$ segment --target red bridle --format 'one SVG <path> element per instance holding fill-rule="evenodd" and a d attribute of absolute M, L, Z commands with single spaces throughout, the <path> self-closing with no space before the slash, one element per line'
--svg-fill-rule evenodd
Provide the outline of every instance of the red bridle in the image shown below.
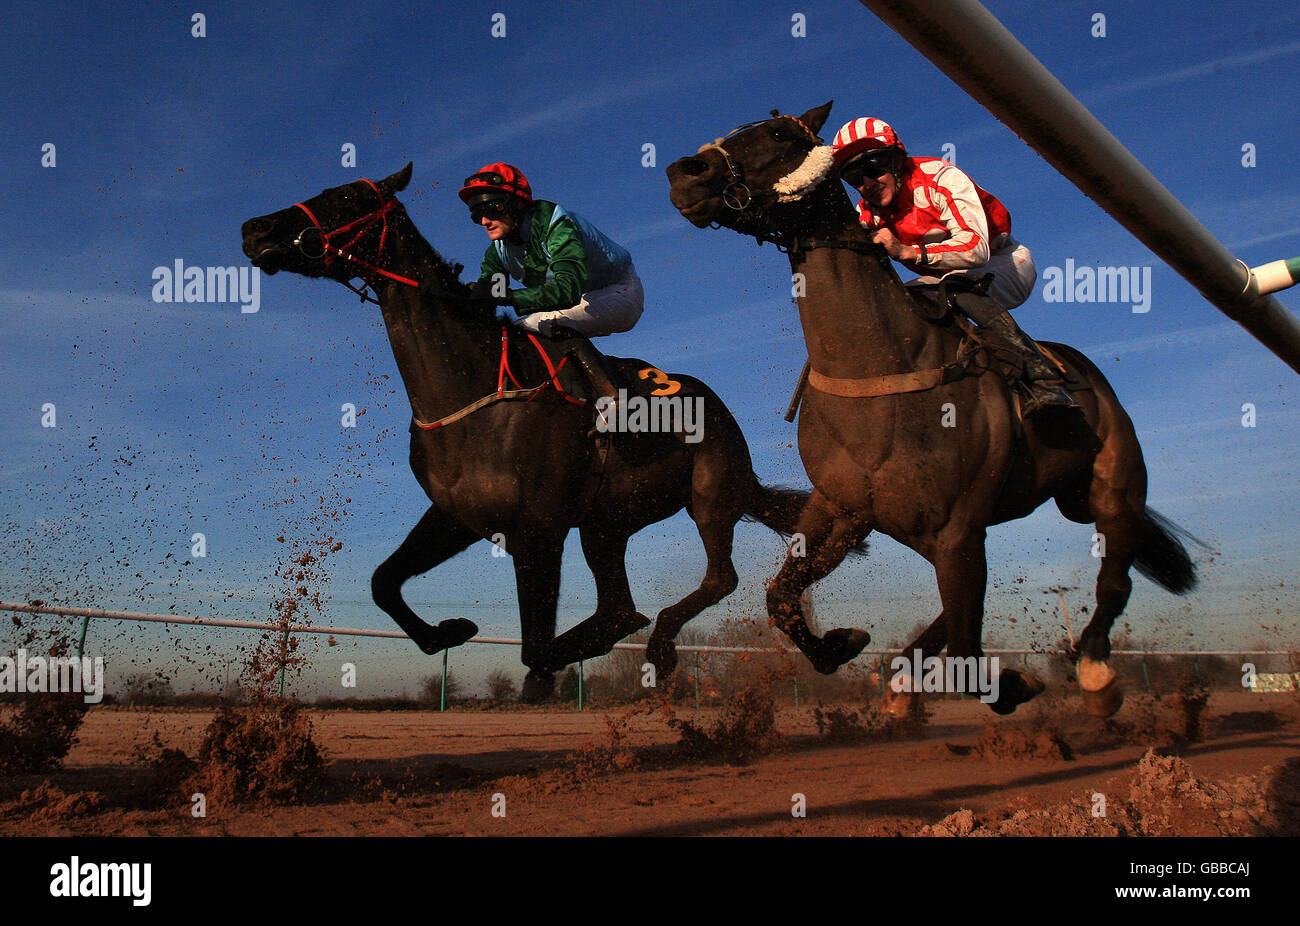
<path fill-rule="evenodd" d="M 387 215 L 397 200 L 386 200 L 375 184 L 365 177 L 360 181 L 366 183 L 375 192 L 380 202 L 379 208 L 347 224 L 328 232 L 323 229 L 320 223 L 309 208 L 300 202 L 294 205 L 304 211 L 322 237 L 322 250 L 320 254 L 309 254 L 304 247 L 301 233 L 295 243 L 308 259 L 322 259 L 327 268 L 337 255 L 365 269 L 409 286 L 418 287 L 419 282 L 391 272 L 376 265 L 381 262 L 388 232 Z M 349 251 L 377 222 L 382 222 L 378 250 L 373 264 L 357 257 Z M 331 238 L 345 234 L 355 228 L 357 232 L 341 248 L 331 244 Z"/>

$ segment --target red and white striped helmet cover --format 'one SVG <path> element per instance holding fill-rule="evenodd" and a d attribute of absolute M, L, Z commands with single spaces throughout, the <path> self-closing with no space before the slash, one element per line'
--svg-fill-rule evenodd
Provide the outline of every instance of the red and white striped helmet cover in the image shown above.
<path fill-rule="evenodd" d="M 882 120 L 872 117 L 861 117 L 845 124 L 838 130 L 832 145 L 834 153 L 833 166 L 837 171 L 850 159 L 857 154 L 870 148 L 895 146 L 901 151 L 905 150 L 891 126 Z"/>

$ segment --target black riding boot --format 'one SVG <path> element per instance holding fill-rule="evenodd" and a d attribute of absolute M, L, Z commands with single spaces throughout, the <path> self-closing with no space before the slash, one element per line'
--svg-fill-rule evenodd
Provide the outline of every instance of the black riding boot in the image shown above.
<path fill-rule="evenodd" d="M 1023 407 L 1024 416 L 1029 416 L 1045 408 L 1066 409 L 1079 407 L 1078 403 L 1065 387 L 1059 368 L 1044 356 L 1036 344 L 1023 333 L 1008 311 L 1003 311 L 985 323 L 981 323 L 981 327 L 986 328 L 1019 350 L 1025 362 L 1024 386 L 1028 394 Z"/>
<path fill-rule="evenodd" d="M 566 337 L 571 340 L 566 352 L 582 369 L 597 398 L 606 397 L 610 400 L 604 404 L 604 412 L 597 410 L 597 424 L 603 416 L 608 425 L 603 428 L 597 426 L 590 432 L 589 437 L 612 432 L 617 413 L 616 408 L 621 390 L 624 397 L 631 394 L 631 385 L 613 362 L 593 346 L 590 340 L 571 329 L 557 327 L 552 337 Z"/>

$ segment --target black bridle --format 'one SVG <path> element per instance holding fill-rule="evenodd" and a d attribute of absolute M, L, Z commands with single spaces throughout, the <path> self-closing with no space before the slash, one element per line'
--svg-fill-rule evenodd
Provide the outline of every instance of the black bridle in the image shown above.
<path fill-rule="evenodd" d="M 702 146 L 700 151 L 715 150 L 722 156 L 727 169 L 727 182 L 720 194 L 724 205 L 747 220 L 744 224 L 760 226 L 756 229 L 736 225 L 736 230 L 755 239 L 760 246 L 764 243 L 771 243 L 782 253 L 798 257 L 801 253 L 822 248 L 843 249 L 873 256 L 889 267 L 888 257 L 883 246 L 870 241 L 828 238 L 824 239 L 785 232 L 776 226 L 768 212 L 754 198 L 746 182 L 743 168 L 723 146 L 724 142 L 746 131 L 779 119 L 791 120 L 802 129 L 816 145 L 823 141 L 804 123 L 796 117 L 774 113 L 772 118 L 755 121 L 741 125 L 713 143 Z M 721 223 L 712 222 L 710 227 L 721 228 Z"/>

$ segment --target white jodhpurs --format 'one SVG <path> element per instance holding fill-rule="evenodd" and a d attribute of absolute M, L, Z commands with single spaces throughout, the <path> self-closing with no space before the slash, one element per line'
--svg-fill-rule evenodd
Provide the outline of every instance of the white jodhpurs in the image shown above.
<path fill-rule="evenodd" d="M 1004 310 L 1013 309 L 1026 301 L 1032 293 L 1036 280 L 1036 270 L 1030 250 L 1009 237 L 1002 247 L 992 254 L 988 262 L 980 267 L 957 270 L 938 276 L 925 276 L 909 281 L 906 285 L 936 284 L 944 277 L 962 275 L 977 280 L 991 272 L 994 277 L 987 295 Z"/>
<path fill-rule="evenodd" d="M 571 327 L 587 337 L 596 337 L 631 330 L 643 312 L 644 298 L 642 284 L 634 268 L 630 264 L 623 277 L 611 285 L 583 294 L 576 305 L 566 310 L 532 312 L 521 317 L 517 323 L 518 327 L 547 337 L 555 324 Z"/>

